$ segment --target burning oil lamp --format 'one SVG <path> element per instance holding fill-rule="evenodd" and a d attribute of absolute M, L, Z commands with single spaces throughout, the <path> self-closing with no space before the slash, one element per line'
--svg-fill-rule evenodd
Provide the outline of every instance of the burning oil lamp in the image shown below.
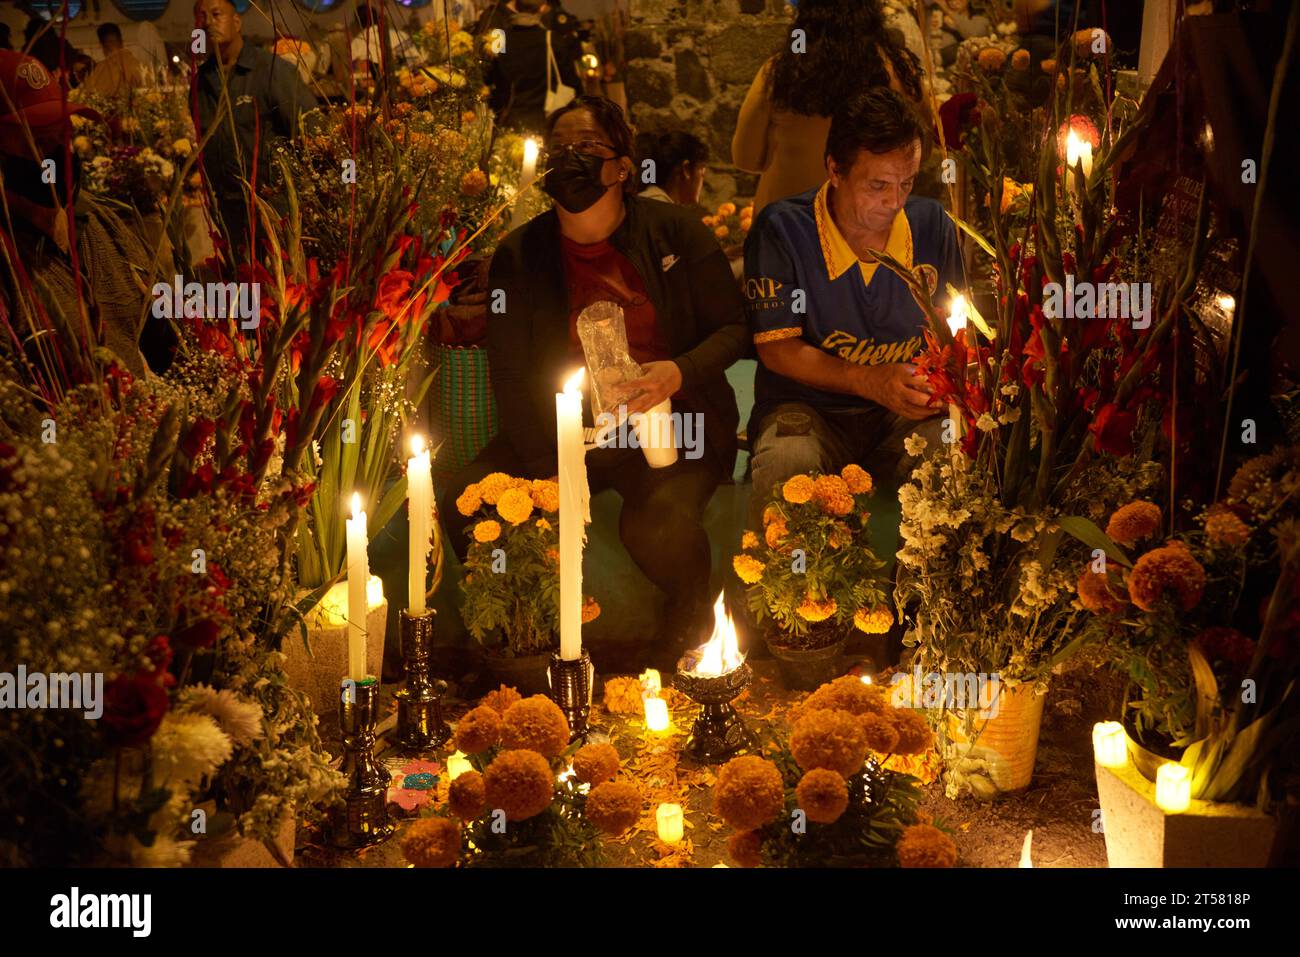
<path fill-rule="evenodd" d="M 711 638 L 702 646 L 687 654 L 688 666 L 674 675 L 674 685 L 694 702 L 702 706 L 686 745 L 686 752 L 703 763 L 715 763 L 752 744 L 753 740 L 732 703 L 751 683 L 752 673 L 739 650 L 734 622 L 725 609 L 722 593 L 714 604 L 715 624 Z"/>

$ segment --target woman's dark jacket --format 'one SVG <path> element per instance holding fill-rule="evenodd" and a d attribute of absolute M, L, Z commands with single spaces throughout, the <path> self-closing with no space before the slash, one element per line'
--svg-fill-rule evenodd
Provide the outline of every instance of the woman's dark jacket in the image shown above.
<path fill-rule="evenodd" d="M 745 353 L 748 338 L 743 299 L 726 258 L 712 234 L 689 209 L 674 204 L 626 196 L 626 217 L 608 241 L 628 258 L 644 282 L 665 346 L 682 373 L 682 396 L 690 410 L 704 414 L 704 442 L 729 476 L 734 467 L 739 410 L 724 371 Z M 555 395 L 577 365 L 570 351 L 569 310 L 558 218 L 552 209 L 511 232 L 497 248 L 489 269 L 489 311 L 487 333 L 491 377 L 503 431 L 532 478 L 547 478 L 557 473 Z"/>

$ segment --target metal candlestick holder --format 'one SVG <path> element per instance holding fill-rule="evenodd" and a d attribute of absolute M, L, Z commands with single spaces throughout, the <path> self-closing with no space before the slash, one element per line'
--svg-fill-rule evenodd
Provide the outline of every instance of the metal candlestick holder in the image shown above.
<path fill-rule="evenodd" d="M 701 710 L 693 725 L 685 749 L 688 754 L 702 763 L 717 763 L 744 748 L 753 746 L 754 740 L 732 703 L 751 684 L 752 672 L 747 663 L 742 663 L 738 668 L 721 675 L 706 675 L 680 669 L 673 677 L 674 686 L 694 702 L 701 705 Z"/>
<path fill-rule="evenodd" d="M 418 753 L 440 746 L 449 739 L 451 732 L 443 718 L 442 699 L 447 687 L 445 681 L 430 681 L 429 667 L 433 644 L 435 612 L 428 609 L 424 614 L 412 616 L 406 609 L 399 612 L 401 648 L 405 672 L 405 687 L 396 693 L 397 707 L 396 743 L 401 750 L 408 753 Z"/>
<path fill-rule="evenodd" d="M 560 707 L 570 726 L 572 741 L 581 739 L 585 743 L 609 742 L 609 736 L 602 729 L 588 724 L 593 693 L 594 677 L 594 667 L 588 652 L 584 649 L 580 658 L 573 660 L 562 659 L 559 654 L 552 654 L 548 675 L 552 697 Z"/>
<path fill-rule="evenodd" d="M 335 840 L 338 845 L 351 848 L 365 847 L 380 842 L 393 834 L 395 827 L 389 819 L 386 807 L 387 791 L 391 778 L 390 773 L 376 760 L 374 752 L 379 699 L 379 680 L 371 675 L 359 681 L 345 679 L 341 686 L 340 721 L 344 753 L 340 769 L 349 781 L 344 795 L 345 819 L 337 830 Z"/>

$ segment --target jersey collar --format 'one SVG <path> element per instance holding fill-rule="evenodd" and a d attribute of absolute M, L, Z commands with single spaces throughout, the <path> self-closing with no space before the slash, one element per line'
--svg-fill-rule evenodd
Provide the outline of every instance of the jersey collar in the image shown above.
<path fill-rule="evenodd" d="M 828 179 L 820 188 L 814 201 L 814 210 L 823 259 L 826 265 L 829 279 L 835 281 L 856 263 L 860 268 L 864 285 L 869 285 L 879 264 L 860 261 L 834 222 L 828 207 L 828 199 L 830 183 Z M 884 251 L 911 270 L 913 249 L 911 230 L 904 208 L 895 216 Z"/>

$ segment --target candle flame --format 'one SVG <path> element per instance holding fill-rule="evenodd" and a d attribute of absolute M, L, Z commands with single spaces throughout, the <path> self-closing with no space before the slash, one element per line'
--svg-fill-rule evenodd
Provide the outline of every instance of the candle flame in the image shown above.
<path fill-rule="evenodd" d="M 732 616 L 726 612 L 723 594 L 721 591 L 714 606 L 715 625 L 710 639 L 694 653 L 697 662 L 690 670 L 696 674 L 708 676 L 718 676 L 732 672 L 744 664 L 744 655 L 739 652 L 736 630 Z"/>
<path fill-rule="evenodd" d="M 861 682 L 866 685 L 870 685 L 873 683 L 872 678 L 868 675 L 861 675 Z"/>
<path fill-rule="evenodd" d="M 1066 154 L 1067 165 L 1072 169 L 1076 167 L 1082 157 L 1086 165 L 1091 158 L 1092 146 L 1090 142 L 1079 135 L 1072 126 L 1067 133 L 1066 144 Z"/>
<path fill-rule="evenodd" d="M 564 382 L 563 391 L 566 395 L 575 396 L 580 396 L 581 390 L 585 376 L 585 368 L 580 367 Z"/>
<path fill-rule="evenodd" d="M 530 137 L 525 139 L 523 144 L 524 150 L 523 154 L 524 164 L 528 165 L 535 164 L 539 153 L 539 142 L 534 138 Z"/>
<path fill-rule="evenodd" d="M 967 325 L 969 308 L 964 295 L 958 294 L 953 297 L 947 322 L 951 333 L 955 337 L 958 331 Z"/>
<path fill-rule="evenodd" d="M 426 447 L 424 437 L 418 434 L 412 436 L 410 440 L 410 446 L 413 456 L 419 456 L 424 453 Z"/>
<path fill-rule="evenodd" d="M 362 509 L 361 495 L 354 492 L 351 501 L 352 519 L 357 519 Z"/>
<path fill-rule="evenodd" d="M 1032 828 L 1026 834 L 1022 848 L 1022 851 L 1019 863 L 1019 867 L 1024 868 L 1033 868 L 1031 855 L 1032 841 Z"/>

